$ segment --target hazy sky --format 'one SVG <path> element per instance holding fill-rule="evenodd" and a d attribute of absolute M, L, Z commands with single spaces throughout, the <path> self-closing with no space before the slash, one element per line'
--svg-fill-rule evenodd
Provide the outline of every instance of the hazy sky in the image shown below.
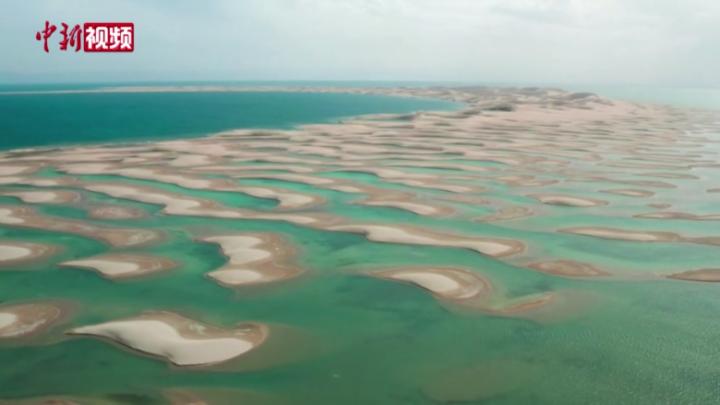
<path fill-rule="evenodd" d="M 104 1 L 0 0 L 0 83 L 29 82 L 180 80 L 441 80 L 514 83 L 585 83 L 720 86 L 720 1 L 714 0 L 226 0 L 214 1 L 128 0 Z M 130 21 L 136 23 L 136 51 L 131 54 L 88 54 L 58 51 L 59 31 L 53 35 L 50 54 L 45 54 L 34 36 L 47 19 L 59 26 L 61 21 L 79 25 L 87 21 Z"/>

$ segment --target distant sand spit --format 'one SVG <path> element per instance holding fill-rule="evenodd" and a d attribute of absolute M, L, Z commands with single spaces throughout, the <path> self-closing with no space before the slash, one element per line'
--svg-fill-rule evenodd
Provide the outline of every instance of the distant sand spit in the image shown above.
<path fill-rule="evenodd" d="M 154 311 L 145 313 L 135 317 L 75 328 L 66 333 L 73 335 L 83 335 L 101 338 L 124 346 L 140 353 L 163 359 L 177 366 L 208 366 L 228 361 L 247 353 L 262 344 L 269 334 L 269 328 L 261 324 L 242 324 L 233 329 L 224 329 L 199 322 L 171 312 Z"/>
<path fill-rule="evenodd" d="M 659 231 L 639 231 L 614 228 L 596 227 L 578 227 L 572 228 L 560 229 L 561 232 L 607 239 L 640 242 L 684 242 L 720 246 L 720 237 L 686 237 L 673 232 Z"/>
<path fill-rule="evenodd" d="M 668 276 L 668 278 L 691 281 L 714 282 L 720 282 L 720 269 L 701 269 L 699 270 L 695 270 L 678 273 Z"/>
<path fill-rule="evenodd" d="M 177 266 L 177 263 L 170 259 L 162 257 L 144 254 L 110 253 L 106 253 L 88 258 L 66 261 L 60 264 L 64 266 L 82 268 L 93 270 L 97 272 L 104 277 L 112 280 L 138 277 L 169 270 Z"/>
<path fill-rule="evenodd" d="M 607 205 L 607 201 L 596 199 L 565 195 L 543 194 L 536 194 L 528 196 L 532 197 L 545 204 L 578 207 L 594 207 L 603 205 Z"/>
<path fill-rule="evenodd" d="M 502 257 L 522 252 L 526 248 L 522 242 L 513 240 L 494 238 L 470 237 L 435 231 L 410 226 L 396 225 L 361 224 L 331 226 L 326 229 L 333 231 L 351 232 L 364 234 L 368 240 L 377 242 L 446 247 L 452 247 L 470 249 L 489 256 Z"/>

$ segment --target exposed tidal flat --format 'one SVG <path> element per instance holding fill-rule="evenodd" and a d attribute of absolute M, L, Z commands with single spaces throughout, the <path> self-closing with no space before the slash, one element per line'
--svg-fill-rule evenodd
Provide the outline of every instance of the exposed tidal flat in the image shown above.
<path fill-rule="evenodd" d="M 276 88 L 273 94 L 333 94 L 419 97 L 463 105 L 453 109 L 357 115 L 335 122 L 308 123 L 283 129 L 229 129 L 208 137 L 6 150 L 0 158 L 0 403 L 167 404 L 366 404 L 553 403 L 703 404 L 720 402 L 717 310 L 720 306 L 720 238 L 718 198 L 720 163 L 720 112 L 609 100 L 592 94 L 540 88 L 429 87 L 342 88 Z M 19 97 L 59 97 L 101 94 L 263 94 L 266 89 L 218 87 L 119 88 Z"/>

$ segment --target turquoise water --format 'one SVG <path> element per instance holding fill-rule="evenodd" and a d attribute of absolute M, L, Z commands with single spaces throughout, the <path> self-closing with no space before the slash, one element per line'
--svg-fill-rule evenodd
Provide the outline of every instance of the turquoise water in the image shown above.
<path fill-rule="evenodd" d="M 76 304 L 72 318 L 30 341 L 0 345 L 0 396 L 15 405 L 18 398 L 60 394 L 86 399 L 82 404 L 166 404 L 161 392 L 182 387 L 196 392 L 234 390 L 229 399 L 211 404 L 585 404 L 718 404 L 720 400 L 717 309 L 720 303 L 717 285 L 663 279 L 655 274 L 717 265 L 718 246 L 666 243 L 646 245 L 556 233 L 555 229 L 574 226 L 609 226 L 673 231 L 696 236 L 717 235 L 717 222 L 642 220 L 630 216 L 648 211 L 645 201 L 598 193 L 617 184 L 565 182 L 540 189 L 606 199 L 611 205 L 588 209 L 541 206 L 525 195 L 538 189 L 516 189 L 482 176 L 462 182 L 488 188 L 480 197 L 533 207 L 537 216 L 488 224 L 472 220 L 494 207 L 447 202 L 448 192 L 398 186 L 371 174 L 338 171 L 317 174 L 322 177 L 351 180 L 376 187 L 415 191 L 422 200 L 455 206 L 459 215 L 443 218 L 425 217 L 391 208 L 354 205 L 361 195 L 332 191 L 299 183 L 267 180 L 236 180 L 240 185 L 274 186 L 326 198 L 326 205 L 310 210 L 330 213 L 354 222 L 412 225 L 479 236 L 495 236 L 523 240 L 532 248 L 523 259 L 496 260 L 465 249 L 374 243 L 359 235 L 319 230 L 278 221 L 240 220 L 165 215 L 158 206 L 83 191 L 83 202 L 71 205 L 33 204 L 34 209 L 47 217 L 85 221 L 96 226 L 161 229 L 167 237 L 153 246 L 126 250 L 170 257 L 181 265 L 166 274 L 120 282 L 109 281 L 89 271 L 59 266 L 60 262 L 118 250 L 93 239 L 70 234 L 0 225 L 0 238 L 59 245 L 64 250 L 43 262 L 0 270 L 0 304 L 27 300 L 64 299 Z M 452 104 L 429 100 L 349 95 L 255 93 L 5 95 L 23 115 L 1 111 L 13 127 L 36 133 L 44 145 L 59 144 L 56 127 L 40 113 L 49 112 L 67 137 L 85 136 L 64 142 L 93 142 L 186 136 L 241 126 L 289 127 L 298 122 L 332 121 L 351 114 L 455 108 Z M 271 340 L 227 369 L 180 369 L 99 340 L 64 336 L 69 328 L 133 316 L 147 309 L 171 310 L 224 328 L 248 321 L 266 322 L 274 327 Z M 448 308 L 418 287 L 366 277 L 361 270 L 418 264 L 467 268 L 488 278 L 501 297 L 521 297 L 533 293 L 574 291 L 579 298 L 569 313 L 545 322 Z M 298 249 L 298 265 L 306 271 L 301 277 L 273 286 L 232 290 L 210 281 L 205 275 L 227 262 L 216 246 L 196 242 L 198 235 L 271 231 L 283 235 Z M 277 209 L 275 202 L 236 193 L 194 190 L 164 183 L 106 175 L 78 175 L 79 180 L 140 185 L 187 196 L 215 200 L 226 206 L 266 211 Z M 618 277 L 591 279 L 562 278 L 527 270 L 523 261 L 550 257 L 583 260 L 617 272 Z M 658 202 L 678 198 L 679 209 L 714 213 L 713 196 L 682 199 L 685 194 L 697 195 L 686 181 L 675 181 L 679 189 L 656 190 Z M 89 219 L 88 209 L 103 204 L 124 205 L 147 212 L 147 218 L 118 221 Z M 445 155 L 442 161 L 498 167 L 513 172 L 503 165 Z M 701 171 L 700 190 L 715 186 L 713 170 Z M 60 175 L 51 166 L 32 176 L 53 177 Z M 0 206 L 22 204 L 14 197 L 0 196 Z M 440 170 L 403 168 L 412 173 L 444 173 Z M 31 190 L 26 186 L 2 186 L 2 190 Z M 256 169 L 260 162 L 238 162 L 242 166 Z M 624 273 L 649 277 L 624 280 Z"/>
<path fill-rule="evenodd" d="M 0 149 L 84 143 L 99 143 L 123 141 L 140 141 L 202 135 L 235 128 L 289 128 L 299 124 L 337 121 L 350 116 L 379 113 L 407 113 L 422 110 L 445 110 L 458 108 L 457 104 L 439 100 L 375 95 L 264 92 L 258 93 L 191 93 L 11 94 L 0 94 Z M 60 87 L 5 87 L 4 91 L 56 90 Z"/>

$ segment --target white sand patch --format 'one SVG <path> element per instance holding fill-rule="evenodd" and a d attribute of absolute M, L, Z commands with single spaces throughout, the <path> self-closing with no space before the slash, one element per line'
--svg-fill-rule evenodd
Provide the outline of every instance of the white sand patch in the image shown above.
<path fill-rule="evenodd" d="M 140 267 L 137 263 L 116 261 L 112 260 L 101 260 L 86 259 L 82 260 L 65 261 L 62 265 L 86 267 L 90 267 L 95 269 L 105 275 L 111 277 L 131 274 L 138 271 Z"/>
<path fill-rule="evenodd" d="M 12 313 L 2 312 L 0 312 L 0 330 L 9 326 L 17 322 L 18 318 L 18 316 Z"/>
<path fill-rule="evenodd" d="M 30 248 L 14 245 L 9 245 L 0 243 L 0 262 L 7 261 L 11 261 L 21 259 L 27 257 L 32 256 L 32 251 Z"/>
<path fill-rule="evenodd" d="M 113 253 L 107 253 L 84 259 L 74 260 L 61 263 L 62 266 L 68 266 L 91 269 L 110 279 L 135 277 L 171 269 L 176 266 L 176 262 L 164 257 L 145 254 Z"/>
<path fill-rule="evenodd" d="M 578 207 L 593 207 L 607 204 L 607 202 L 600 200 L 570 196 L 560 195 L 546 195 L 530 195 L 534 198 L 545 204 Z"/>
<path fill-rule="evenodd" d="M 410 281 L 419 285 L 435 293 L 444 294 L 452 292 L 460 288 L 460 284 L 456 281 L 449 277 L 441 274 L 414 272 L 406 272 L 393 275 L 391 278 L 402 280 Z"/>
<path fill-rule="evenodd" d="M 464 237 L 436 232 L 410 228 L 403 228 L 381 225 L 342 225 L 328 227 L 329 230 L 365 233 L 369 240 L 381 242 L 438 246 L 468 248 L 490 256 L 502 256 L 518 252 L 523 249 L 522 244 L 516 241 L 504 241 L 489 239 Z"/>
<path fill-rule="evenodd" d="M 16 216 L 14 210 L 6 208 L 0 208 L 0 223 L 5 224 L 21 224 L 26 221 L 22 218 Z"/>
<path fill-rule="evenodd" d="M 238 337 L 204 338 L 200 339 L 183 337 L 171 324 L 158 320 L 151 320 L 140 319 L 134 320 L 108 322 L 97 325 L 74 328 L 71 333 L 102 336 L 142 352 L 166 358 L 173 363 L 182 366 L 205 365 L 226 361 L 243 354 L 256 347 L 253 342 Z"/>

